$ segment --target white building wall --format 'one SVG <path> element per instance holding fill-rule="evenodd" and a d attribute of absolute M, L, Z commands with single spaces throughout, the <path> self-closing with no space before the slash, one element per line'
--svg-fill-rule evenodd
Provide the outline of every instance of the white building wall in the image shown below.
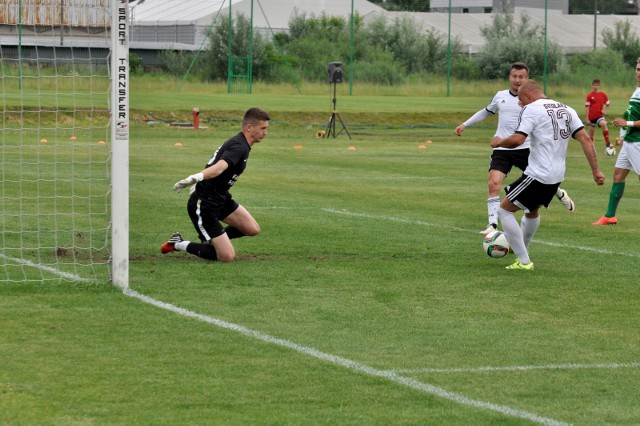
<path fill-rule="evenodd" d="M 518 10 L 526 10 L 530 9 L 539 10 L 544 10 L 545 2 L 540 0 L 451 0 L 451 8 L 453 13 L 471 13 L 514 12 Z M 568 14 L 569 8 L 569 0 L 547 0 L 547 11 L 555 13 L 561 13 Z M 449 4 L 449 0 L 431 0 L 430 5 L 431 12 L 448 13 Z"/>

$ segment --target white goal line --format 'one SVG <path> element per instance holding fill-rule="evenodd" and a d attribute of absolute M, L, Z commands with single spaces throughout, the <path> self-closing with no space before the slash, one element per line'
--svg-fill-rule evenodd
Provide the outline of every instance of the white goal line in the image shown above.
<path fill-rule="evenodd" d="M 95 279 L 81 277 L 75 274 L 70 273 L 62 271 L 50 266 L 40 264 L 24 259 L 10 256 L 0 253 L 0 258 L 4 259 L 11 262 L 25 266 L 32 267 L 40 270 L 46 272 L 59 276 L 70 281 L 89 282 L 95 282 Z"/>

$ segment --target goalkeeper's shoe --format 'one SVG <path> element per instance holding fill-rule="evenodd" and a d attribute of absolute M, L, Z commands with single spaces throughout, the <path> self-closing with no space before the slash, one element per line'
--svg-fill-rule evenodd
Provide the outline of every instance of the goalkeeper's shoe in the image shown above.
<path fill-rule="evenodd" d="M 604 225 L 616 225 L 618 222 L 616 217 L 615 216 L 611 217 L 607 217 L 603 215 L 600 219 L 595 222 L 591 224 L 597 226 Z"/>
<path fill-rule="evenodd" d="M 511 265 L 508 266 L 504 269 L 511 270 L 533 270 L 534 266 L 533 262 L 529 262 L 528 264 L 524 264 L 517 260 L 516 262 Z"/>
<path fill-rule="evenodd" d="M 570 213 L 573 213 L 575 209 L 575 205 L 573 201 L 568 195 L 565 190 L 561 190 L 559 191 L 561 195 L 556 195 L 559 200 L 565 207 Z"/>
<path fill-rule="evenodd" d="M 163 254 L 164 254 L 175 251 L 175 243 L 181 242 L 185 240 L 183 238 L 182 236 L 179 232 L 175 232 L 168 241 L 162 244 L 160 249 Z"/>

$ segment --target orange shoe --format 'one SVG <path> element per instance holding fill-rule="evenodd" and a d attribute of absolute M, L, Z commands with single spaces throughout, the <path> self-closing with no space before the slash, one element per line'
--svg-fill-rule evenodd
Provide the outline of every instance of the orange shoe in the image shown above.
<path fill-rule="evenodd" d="M 603 215 L 598 221 L 592 223 L 592 225 L 598 226 L 603 225 L 614 225 L 618 223 L 617 219 L 614 215 L 614 217 L 607 217 Z"/>
<path fill-rule="evenodd" d="M 163 254 L 164 254 L 175 251 L 175 243 L 184 241 L 183 237 L 182 236 L 179 232 L 175 232 L 168 241 L 162 244 L 160 249 Z"/>

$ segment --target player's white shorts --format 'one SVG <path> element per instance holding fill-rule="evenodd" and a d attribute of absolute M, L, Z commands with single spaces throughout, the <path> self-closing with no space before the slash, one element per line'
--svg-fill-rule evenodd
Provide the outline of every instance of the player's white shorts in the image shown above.
<path fill-rule="evenodd" d="M 640 142 L 624 142 L 616 160 L 615 167 L 618 168 L 633 171 L 640 176 Z"/>

